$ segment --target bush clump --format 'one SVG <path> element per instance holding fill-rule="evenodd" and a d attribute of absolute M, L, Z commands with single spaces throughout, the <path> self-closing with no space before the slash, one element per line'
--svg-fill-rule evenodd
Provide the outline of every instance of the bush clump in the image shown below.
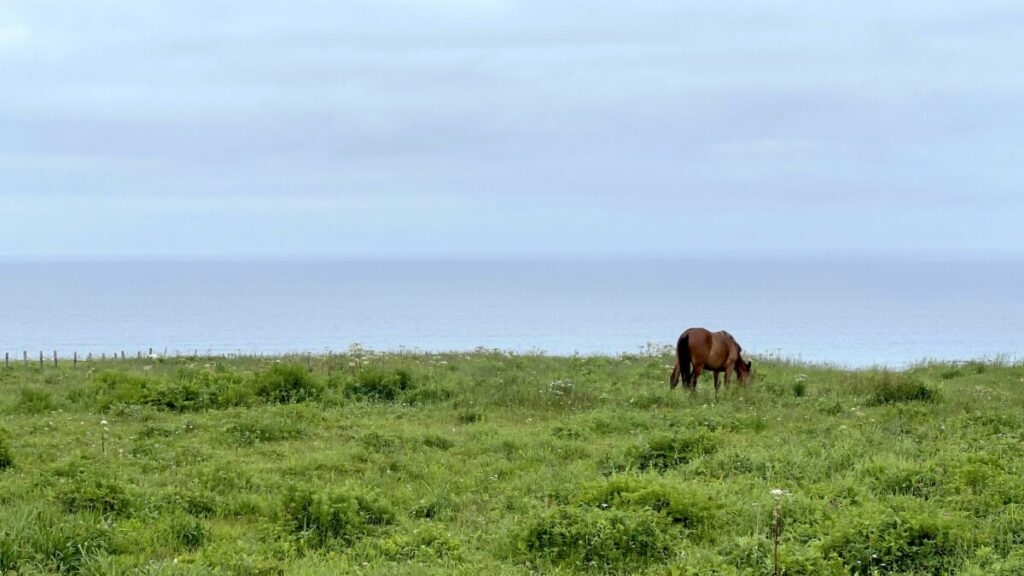
<path fill-rule="evenodd" d="M 562 506 L 532 521 L 518 539 L 518 548 L 527 558 L 539 564 L 550 564 L 593 571 L 594 567 L 602 569 L 628 568 L 632 570 L 649 563 L 664 561 L 670 554 L 673 539 L 664 517 L 650 510 L 604 510 L 588 507 L 568 507 Z"/>
<path fill-rule="evenodd" d="M 305 436 L 306 431 L 300 420 L 292 418 L 266 416 L 261 418 L 245 415 L 229 424 L 224 430 L 227 439 L 239 446 L 251 446 L 263 443 L 297 439 Z"/>
<path fill-rule="evenodd" d="M 94 473 L 87 472 L 83 469 L 71 476 L 58 490 L 57 499 L 67 513 L 92 512 L 107 515 L 125 515 L 129 513 L 132 507 L 133 500 L 120 482 L 111 476 L 102 472 Z"/>
<path fill-rule="evenodd" d="M 413 381 L 411 373 L 404 369 L 399 369 L 389 372 L 375 366 L 370 366 L 359 371 L 353 380 L 346 381 L 345 392 L 350 397 L 379 402 L 395 402 L 413 389 Z"/>
<path fill-rule="evenodd" d="M 349 544 L 371 533 L 378 527 L 393 524 L 396 516 L 390 503 L 372 494 L 367 494 L 351 489 L 336 489 L 326 492 L 318 492 L 308 488 L 294 488 L 285 496 L 283 505 L 287 528 L 302 544 L 315 548 L 323 548 L 337 541 Z"/>
<path fill-rule="evenodd" d="M 256 394 L 265 401 L 273 403 L 294 403 L 315 400 L 321 397 L 323 390 L 323 385 L 305 368 L 296 364 L 276 364 L 268 370 L 255 375 Z"/>
<path fill-rule="evenodd" d="M 872 382 L 868 401 L 870 405 L 879 405 L 909 402 L 932 402 L 938 400 L 938 392 L 915 377 L 908 374 L 894 374 L 886 372 Z"/>
<path fill-rule="evenodd" d="M 6 431 L 0 428 L 0 470 L 3 470 L 12 467 L 14 463 L 12 451 L 8 442 Z"/>
<path fill-rule="evenodd" d="M 40 414 L 52 411 L 56 408 L 53 395 L 49 390 L 39 387 L 28 386 L 19 389 L 19 397 L 14 407 L 18 412 L 26 414 Z"/>
<path fill-rule="evenodd" d="M 149 389 L 157 383 L 149 378 L 120 371 L 105 370 L 94 374 L 91 391 L 97 406 L 101 410 L 107 410 L 117 405 L 144 405 Z"/>
<path fill-rule="evenodd" d="M 117 551 L 113 531 L 94 515 L 66 515 L 49 507 L 28 512 L 20 523 L 8 529 L 0 529 L 0 573 L 16 572 L 24 567 L 34 574 L 41 567 L 47 568 L 46 573 L 79 574 L 88 569 L 93 561 L 102 555 Z"/>
<path fill-rule="evenodd" d="M 427 524 L 409 532 L 394 534 L 386 538 L 367 540 L 362 549 L 356 552 L 357 557 L 364 556 L 369 559 L 386 558 L 393 561 L 406 562 L 418 560 L 425 561 L 431 561 L 459 556 L 460 548 L 459 542 L 450 535 L 433 525 Z"/>
<path fill-rule="evenodd" d="M 721 507 L 721 503 L 717 502 L 698 486 L 673 484 L 658 478 L 623 476 L 614 476 L 605 482 L 589 486 L 582 491 L 579 499 L 582 503 L 603 509 L 648 510 L 660 514 L 672 522 L 690 530 L 713 526 L 716 518 L 716 511 Z"/>
<path fill-rule="evenodd" d="M 186 550 L 195 550 L 201 547 L 207 539 L 207 529 L 205 524 L 200 520 L 188 514 L 179 511 L 172 514 L 169 519 L 166 527 L 170 541 L 179 549 Z"/>
<path fill-rule="evenodd" d="M 169 377 L 135 375 L 127 372 L 108 370 L 97 373 L 93 378 L 92 387 L 83 393 L 88 397 L 89 393 L 98 410 L 106 410 L 123 405 L 146 405 L 176 412 L 186 412 L 226 408 L 247 404 L 253 395 L 249 377 L 226 368 L 219 366 L 213 369 L 182 368 Z"/>
<path fill-rule="evenodd" d="M 873 462 L 862 467 L 861 474 L 866 480 L 867 485 L 877 493 L 885 495 L 903 495 L 926 499 L 932 496 L 940 489 L 943 484 L 940 473 L 932 466 L 886 460 L 881 460 Z"/>
<path fill-rule="evenodd" d="M 212 369 L 208 368 L 201 369 L 187 368 L 178 370 L 169 382 L 165 382 L 158 386 L 151 386 L 146 398 L 146 404 L 177 412 L 186 412 L 213 409 L 222 409 L 247 404 L 253 392 L 243 375 L 221 366 Z"/>
<path fill-rule="evenodd" d="M 872 506 L 849 511 L 837 520 L 836 524 L 821 544 L 823 556 L 836 555 L 851 572 L 867 573 L 872 570 L 884 573 L 948 574 L 962 563 L 972 544 L 972 535 L 965 524 L 959 518 L 922 507 L 901 511 Z"/>
<path fill-rule="evenodd" d="M 689 434 L 661 435 L 653 438 L 643 444 L 633 447 L 628 453 L 628 459 L 632 465 L 642 471 L 651 470 L 663 471 L 685 464 L 698 457 L 713 453 L 718 447 L 716 438 L 713 434 L 705 432 L 700 432 Z"/>

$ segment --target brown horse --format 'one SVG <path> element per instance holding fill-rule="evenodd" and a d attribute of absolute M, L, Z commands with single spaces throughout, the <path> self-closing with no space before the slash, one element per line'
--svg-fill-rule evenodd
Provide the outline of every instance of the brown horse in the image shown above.
<path fill-rule="evenodd" d="M 741 356 L 742 348 L 728 332 L 722 331 L 713 333 L 703 328 L 691 328 L 684 331 L 678 339 L 676 349 L 677 361 L 670 377 L 670 386 L 673 390 L 682 378 L 691 391 L 695 390 L 698 378 L 703 370 L 707 369 L 713 371 L 716 400 L 719 386 L 719 374 L 725 372 L 725 385 L 729 384 L 733 371 L 735 371 L 741 383 L 745 383 L 751 372 L 751 361 L 744 362 Z"/>

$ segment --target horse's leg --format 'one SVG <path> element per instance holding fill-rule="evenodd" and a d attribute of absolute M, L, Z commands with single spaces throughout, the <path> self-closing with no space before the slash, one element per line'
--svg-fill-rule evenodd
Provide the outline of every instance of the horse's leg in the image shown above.
<path fill-rule="evenodd" d="M 720 372 L 716 370 L 713 371 L 714 385 L 714 394 L 716 403 L 718 399 L 719 381 Z"/>
<path fill-rule="evenodd" d="M 676 388 L 679 382 L 681 370 L 679 361 L 677 360 L 670 376 L 670 389 Z"/>
<path fill-rule="evenodd" d="M 703 364 L 699 364 L 695 363 L 693 366 L 693 371 L 691 374 L 691 378 L 689 383 L 691 392 L 695 391 L 699 377 L 701 374 L 703 368 Z"/>

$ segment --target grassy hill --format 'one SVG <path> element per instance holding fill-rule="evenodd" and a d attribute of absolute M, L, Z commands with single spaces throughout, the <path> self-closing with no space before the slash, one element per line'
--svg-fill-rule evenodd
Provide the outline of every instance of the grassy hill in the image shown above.
<path fill-rule="evenodd" d="M 554 357 L 482 351 L 465 354 L 379 354 L 355 350 L 330 357 L 129 360 L 0 370 L 0 573 L 171 574 L 773 574 L 775 530 L 780 574 L 1022 574 L 1024 565 L 1024 367 L 992 364 L 924 365 L 902 372 L 850 371 L 755 358 L 756 381 L 747 387 L 732 386 L 714 403 L 708 378 L 693 395 L 667 386 L 671 356 Z"/>

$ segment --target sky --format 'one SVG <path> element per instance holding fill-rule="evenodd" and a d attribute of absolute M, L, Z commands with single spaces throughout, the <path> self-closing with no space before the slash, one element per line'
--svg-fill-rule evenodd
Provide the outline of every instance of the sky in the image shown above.
<path fill-rule="evenodd" d="M 0 258 L 468 257 L 597 255 L 660 256 L 870 253 L 984 256 L 1024 255 L 1024 41 L 1024 5 L 1014 1 L 784 2 L 393 0 L 306 1 L 0 0 Z"/>

